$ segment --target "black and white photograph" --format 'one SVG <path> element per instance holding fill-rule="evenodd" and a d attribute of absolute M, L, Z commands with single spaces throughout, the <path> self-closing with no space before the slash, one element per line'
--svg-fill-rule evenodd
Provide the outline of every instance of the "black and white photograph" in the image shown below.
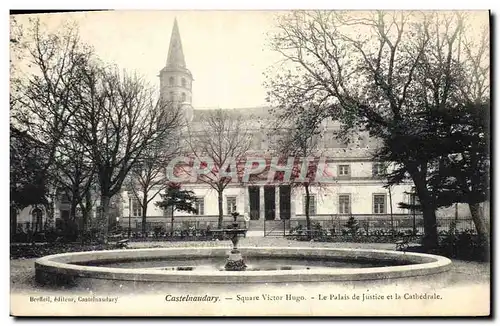
<path fill-rule="evenodd" d="M 10 114 L 10 316 L 147 317 L 151 316 L 332 317 L 491 316 L 491 145 L 490 44 L 491 12 L 484 10 L 124 10 L 9 13 Z"/>

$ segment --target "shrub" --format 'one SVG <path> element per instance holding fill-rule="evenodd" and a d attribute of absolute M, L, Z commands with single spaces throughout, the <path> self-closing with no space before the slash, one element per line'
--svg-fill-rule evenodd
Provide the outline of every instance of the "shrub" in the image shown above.
<path fill-rule="evenodd" d="M 156 226 L 154 229 L 154 238 L 158 238 L 162 236 L 164 236 L 166 231 L 164 226 Z"/>
<path fill-rule="evenodd" d="M 345 226 L 347 229 L 345 233 L 346 234 L 351 234 L 349 235 L 355 236 L 358 232 L 360 228 L 358 223 L 356 219 L 351 215 L 346 224 L 345 225 Z"/>
<path fill-rule="evenodd" d="M 450 230 L 440 238 L 440 245 L 437 253 L 444 255 L 451 258 L 455 258 L 467 260 L 487 260 L 486 245 L 485 240 L 480 238 L 474 231 L 470 229 L 458 232 L 455 228 L 450 227 Z"/>
<path fill-rule="evenodd" d="M 300 224 L 294 227 L 290 228 L 289 233 L 289 234 L 293 236 L 298 235 L 303 235 L 304 233 L 304 229 L 302 225 Z"/>

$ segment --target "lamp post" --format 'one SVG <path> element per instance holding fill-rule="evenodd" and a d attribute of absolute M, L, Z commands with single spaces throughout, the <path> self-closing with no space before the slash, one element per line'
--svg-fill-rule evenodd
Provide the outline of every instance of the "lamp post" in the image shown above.
<path fill-rule="evenodd" d="M 117 235 L 120 229 L 121 229 L 120 226 L 120 217 L 118 216 L 116 216 L 116 224 L 114 229 L 116 230 L 114 231 Z"/>
<path fill-rule="evenodd" d="M 415 187 L 412 187 L 411 199 L 412 203 L 413 219 L 413 233 L 415 236 L 416 232 L 416 206 L 415 208 L 416 202 L 416 192 Z"/>
<path fill-rule="evenodd" d="M 132 237 L 131 236 L 131 198 L 129 193 L 129 210 L 128 227 L 128 238 Z"/>

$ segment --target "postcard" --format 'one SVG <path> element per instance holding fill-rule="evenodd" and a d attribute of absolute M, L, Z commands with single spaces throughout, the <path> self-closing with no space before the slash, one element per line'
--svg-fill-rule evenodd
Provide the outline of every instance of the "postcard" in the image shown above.
<path fill-rule="evenodd" d="M 10 19 L 10 312 L 12 316 L 353 316 L 487 316 L 491 315 L 490 262 L 490 16 L 488 11 L 350 11 L 328 10 L 250 11 L 117 11 L 11 14 Z"/>

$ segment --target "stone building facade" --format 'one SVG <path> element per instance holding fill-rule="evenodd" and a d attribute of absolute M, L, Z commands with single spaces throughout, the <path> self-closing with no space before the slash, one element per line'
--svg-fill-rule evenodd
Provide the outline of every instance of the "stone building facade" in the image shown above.
<path fill-rule="evenodd" d="M 385 183 L 381 176 L 383 165 L 372 161 L 371 152 L 377 144 L 365 134 L 357 135 L 356 140 L 348 146 L 337 140 L 333 134 L 339 129 L 339 125 L 332 122 L 324 126 L 325 135 L 319 145 L 323 156 L 327 157 L 328 165 L 333 171 L 336 181 L 331 184 L 311 187 L 311 195 L 310 216 L 314 219 L 323 219 L 341 216 L 357 215 L 362 217 L 388 219 L 390 213 L 401 218 L 410 217 L 415 213 L 399 207 L 398 203 L 403 202 L 410 203 L 413 199 L 411 183 L 394 186 L 390 190 L 384 187 Z M 282 184 L 270 185 L 264 181 L 245 185 L 230 185 L 224 190 L 223 209 L 225 218 L 229 219 L 232 212 L 237 211 L 255 221 L 291 219 L 305 219 L 305 193 L 303 188 Z M 159 75 L 161 96 L 178 103 L 181 107 L 188 121 L 194 129 L 202 121 L 203 115 L 208 110 L 192 108 L 192 87 L 194 79 L 185 61 L 179 28 L 176 20 L 172 30 L 166 66 L 162 68 Z M 255 108 L 227 108 L 233 113 L 247 118 L 252 140 L 251 154 L 266 154 L 272 146 L 273 137 L 259 121 L 269 121 L 272 117 L 267 106 Z M 215 219 L 218 215 L 218 194 L 204 183 L 184 184 L 185 189 L 193 190 L 198 199 L 197 207 L 200 212 L 196 215 L 180 212 L 173 212 L 174 216 L 189 220 Z M 140 221 L 141 210 L 136 198 L 130 197 L 128 192 L 124 192 L 125 204 L 122 225 L 127 226 L 130 217 L 133 228 Z M 163 211 L 153 204 L 161 198 L 157 196 L 148 207 L 148 222 L 168 223 L 172 213 Z M 438 211 L 438 216 L 463 218 L 471 215 L 466 204 Z"/>
<path fill-rule="evenodd" d="M 380 176 L 382 166 L 371 160 L 371 152 L 377 144 L 365 134 L 357 135 L 356 140 L 348 146 L 334 138 L 334 133 L 339 129 L 339 125 L 332 122 L 324 126 L 325 135 L 319 145 L 322 155 L 327 157 L 329 167 L 336 180 L 331 184 L 311 187 L 310 215 L 312 219 L 345 218 L 352 214 L 362 218 L 381 219 L 388 219 L 391 213 L 399 218 L 411 218 L 414 212 L 399 208 L 398 202 L 412 203 L 412 183 L 394 186 L 390 190 L 384 187 L 384 181 Z M 264 180 L 246 185 L 230 185 L 224 190 L 223 207 L 225 219 L 229 219 L 232 212 L 237 211 L 255 221 L 292 219 L 305 219 L 305 193 L 303 187 L 292 187 L 286 184 L 269 184 Z M 178 23 L 174 21 L 166 64 L 159 72 L 161 97 L 173 101 L 180 105 L 186 119 L 194 128 L 201 123 L 205 109 L 197 109 L 192 106 L 194 78 L 185 61 Z M 268 106 L 254 108 L 227 108 L 236 114 L 247 118 L 252 145 L 249 155 L 263 155 L 269 152 L 273 144 L 273 134 L 260 122 L 272 120 Z M 193 190 L 198 200 L 197 205 L 199 213 L 195 215 L 182 212 L 174 212 L 174 217 L 179 217 L 185 220 L 215 220 L 218 215 L 218 194 L 204 183 L 184 184 L 185 189 Z M 141 208 L 137 199 L 129 192 L 125 190 L 114 199 L 117 219 L 123 227 L 140 228 L 141 216 Z M 49 221 L 44 206 L 26 208 L 18 214 L 18 226 L 24 229 L 28 226 L 40 231 Z M 170 221 L 172 212 L 164 211 L 154 204 L 161 199 L 158 194 L 149 204 L 147 221 L 154 223 L 166 223 Z M 439 210 L 437 216 L 443 218 L 469 218 L 470 214 L 468 206 L 460 204 L 455 206 Z M 54 220 L 69 214 L 68 200 L 57 198 L 54 202 Z M 92 211 L 92 216 L 96 217 L 97 207 Z"/>

